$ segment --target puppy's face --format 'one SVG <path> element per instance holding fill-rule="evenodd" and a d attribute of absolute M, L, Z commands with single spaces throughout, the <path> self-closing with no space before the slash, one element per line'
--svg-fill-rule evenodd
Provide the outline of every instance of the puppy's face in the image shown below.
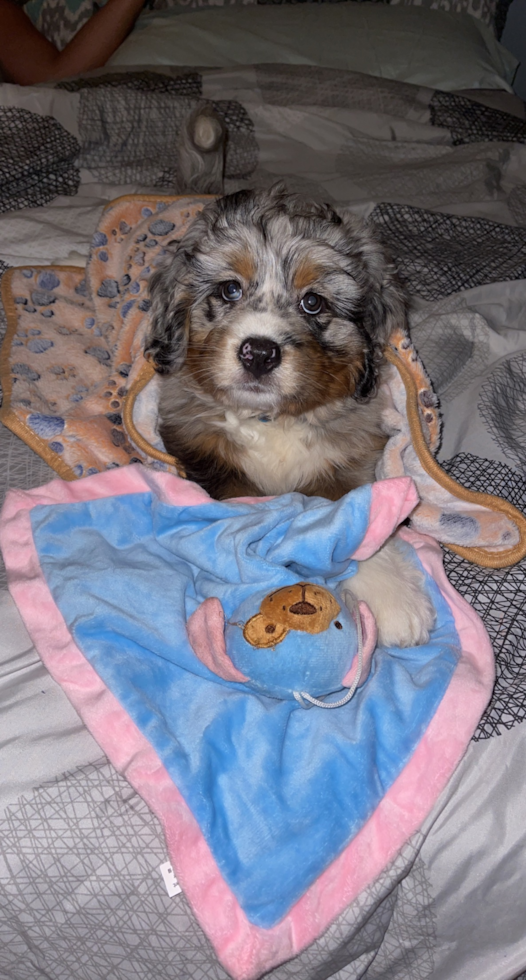
<path fill-rule="evenodd" d="M 306 203 L 278 188 L 266 193 L 241 192 L 208 205 L 178 246 L 169 263 L 152 277 L 150 288 L 152 299 L 151 332 L 146 345 L 159 371 L 167 374 L 184 368 L 196 386 L 227 407 L 271 414 L 297 415 L 348 395 L 363 399 L 373 394 L 380 355 L 394 321 L 404 316 L 404 304 L 398 288 L 392 281 L 383 252 L 363 225 L 352 218 L 342 219 L 329 207 Z"/>

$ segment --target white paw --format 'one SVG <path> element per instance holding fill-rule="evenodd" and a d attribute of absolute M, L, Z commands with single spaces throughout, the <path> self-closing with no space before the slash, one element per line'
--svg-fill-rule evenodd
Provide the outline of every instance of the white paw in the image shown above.
<path fill-rule="evenodd" d="M 372 611 L 376 618 L 379 644 L 387 646 L 408 647 L 427 643 L 435 621 L 435 611 L 422 586 L 421 590 L 410 590 L 400 589 L 396 603 L 390 603 L 384 600 L 380 602 L 377 609 Z"/>
<path fill-rule="evenodd" d="M 409 547 L 400 539 L 392 538 L 371 558 L 358 564 L 358 574 L 344 583 L 344 588 L 348 588 L 357 599 L 365 601 L 375 617 L 378 631 L 378 641 L 380 645 L 406 647 L 419 645 L 427 642 L 435 621 L 435 611 L 425 588 L 424 575 L 411 559 Z"/>

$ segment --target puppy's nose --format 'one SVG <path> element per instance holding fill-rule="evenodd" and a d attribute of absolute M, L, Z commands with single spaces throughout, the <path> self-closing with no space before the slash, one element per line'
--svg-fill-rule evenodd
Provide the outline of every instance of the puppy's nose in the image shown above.
<path fill-rule="evenodd" d="M 238 351 L 238 357 L 243 367 L 257 379 L 278 367 L 281 361 L 281 353 L 279 345 L 267 337 L 248 337 L 241 344 Z"/>

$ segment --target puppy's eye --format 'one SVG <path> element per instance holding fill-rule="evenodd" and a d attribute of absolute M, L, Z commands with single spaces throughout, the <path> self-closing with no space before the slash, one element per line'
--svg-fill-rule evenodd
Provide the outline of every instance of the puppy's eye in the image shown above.
<path fill-rule="evenodd" d="M 313 292 L 309 292 L 305 294 L 300 302 L 300 308 L 306 313 L 310 315 L 319 315 L 325 308 L 325 301 L 320 295 Z"/>
<path fill-rule="evenodd" d="M 239 282 L 232 280 L 222 284 L 221 289 L 221 298 L 227 302 L 237 302 L 242 298 L 243 292 L 242 288 Z"/>

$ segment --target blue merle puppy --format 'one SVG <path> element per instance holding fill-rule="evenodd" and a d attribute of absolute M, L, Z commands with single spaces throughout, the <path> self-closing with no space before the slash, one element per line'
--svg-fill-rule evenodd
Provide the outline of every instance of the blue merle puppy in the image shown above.
<path fill-rule="evenodd" d="M 188 476 L 216 498 L 298 492 L 335 499 L 375 478 L 375 468 L 387 439 L 381 428 L 383 351 L 393 327 L 406 322 L 405 297 L 393 269 L 375 235 L 357 218 L 288 193 L 281 184 L 268 191 L 241 191 L 209 203 L 150 281 L 151 327 L 144 347 L 162 378 L 159 430 L 167 451 L 182 461 Z M 408 559 L 402 543 L 392 539 L 376 556 L 363 562 L 348 586 L 373 608 L 383 641 L 406 645 L 426 640 L 433 618 L 433 611 L 424 589 L 422 576 Z"/>

